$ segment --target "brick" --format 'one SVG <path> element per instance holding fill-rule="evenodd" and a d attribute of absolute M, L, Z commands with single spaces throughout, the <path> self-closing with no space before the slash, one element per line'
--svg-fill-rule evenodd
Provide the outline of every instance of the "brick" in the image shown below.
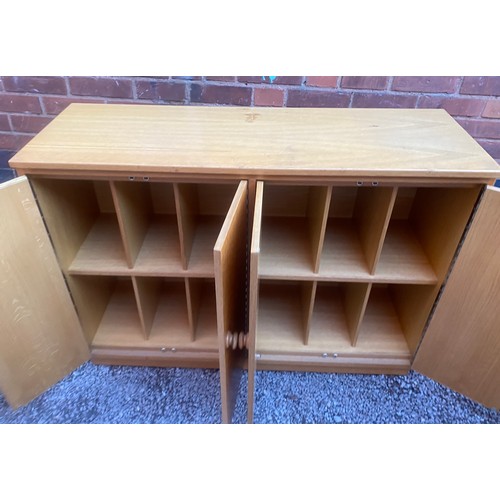
<path fill-rule="evenodd" d="M 13 92 L 41 93 L 44 94 L 55 94 L 66 95 L 67 93 L 66 83 L 63 77 L 50 76 L 48 77 L 39 77 L 35 76 L 29 77 L 21 77 L 14 76 L 10 77 L 3 77 L 4 86 L 6 91 Z"/>
<path fill-rule="evenodd" d="M 206 80 L 211 81 L 233 82 L 237 81 L 235 76 L 205 76 Z"/>
<path fill-rule="evenodd" d="M 296 90 L 292 89 L 288 91 L 287 106 L 292 107 L 349 107 L 350 94 L 340 94 L 334 91 Z"/>
<path fill-rule="evenodd" d="M 486 101 L 482 99 L 460 98 L 451 98 L 425 95 L 420 97 L 418 104 L 418 108 L 440 108 L 444 109 L 453 116 L 462 116 L 473 117 L 480 116 L 484 108 Z"/>
<path fill-rule="evenodd" d="M 30 96 L 15 94 L 4 94 L 0 96 L 0 111 L 10 112 L 25 113 L 30 113 L 41 114 L 41 109 L 39 99 L 37 96 Z"/>
<path fill-rule="evenodd" d="M 275 106 L 279 107 L 283 106 L 284 102 L 284 94 L 283 90 L 279 89 L 271 88 L 255 88 L 254 98 L 254 102 L 256 106 Z"/>
<path fill-rule="evenodd" d="M 310 86 L 324 87 L 328 87 L 333 88 L 337 87 L 338 80 L 339 76 L 306 76 L 306 84 Z"/>
<path fill-rule="evenodd" d="M 32 139 L 32 135 L 11 134 L 7 133 L 0 133 L 0 149 L 3 149 L 12 151 L 16 151 L 20 149 L 25 145 Z"/>
<path fill-rule="evenodd" d="M 239 105 L 250 105 L 252 89 L 247 87 L 224 86 L 218 85 L 208 85 L 192 84 L 191 89 L 190 98 L 191 102 L 196 103 L 228 104 Z"/>
<path fill-rule="evenodd" d="M 498 100 L 492 100 L 488 101 L 483 112 L 483 117 L 492 118 L 500 118 L 500 99 L 496 99 Z"/>
<path fill-rule="evenodd" d="M 114 78 L 92 77 L 70 77 L 69 81 L 71 94 L 75 95 L 118 98 L 132 98 L 132 82 L 128 80 Z"/>
<path fill-rule="evenodd" d="M 243 83 L 264 83 L 269 82 L 269 78 L 268 77 L 256 76 L 238 76 L 236 81 Z"/>
<path fill-rule="evenodd" d="M 460 80 L 460 77 L 434 76 L 405 76 L 403 77 L 395 77 L 392 84 L 392 90 L 401 91 L 436 93 L 453 93 L 455 90 Z"/>
<path fill-rule="evenodd" d="M 10 151 L 0 150 L 0 168 L 3 169 L 10 169 L 8 162 L 12 157 L 15 153 L 14 151 Z"/>
<path fill-rule="evenodd" d="M 460 119 L 456 119 L 464 129 L 471 135 L 475 138 L 492 139 L 500 139 L 500 120 L 484 120 Z"/>
<path fill-rule="evenodd" d="M 0 131 L 9 131 L 11 130 L 7 114 L 0 114 Z"/>
<path fill-rule="evenodd" d="M 383 90 L 387 88 L 389 78 L 386 76 L 343 76 L 341 80 L 341 88 L 360 89 Z"/>
<path fill-rule="evenodd" d="M 154 101 L 158 100 L 179 102 L 183 102 L 185 98 L 186 83 L 176 82 L 138 81 L 136 82 L 137 90 L 137 99 L 149 99 Z"/>
<path fill-rule="evenodd" d="M 61 112 L 70 104 L 74 102 L 83 103 L 105 103 L 107 99 L 92 99 L 94 98 L 85 99 L 74 97 L 47 97 L 43 96 L 42 99 L 46 114 L 53 115 L 59 114 Z"/>
<path fill-rule="evenodd" d="M 13 130 L 18 132 L 33 133 L 37 133 L 43 129 L 53 118 L 43 116 L 33 115 L 11 115 L 11 119 Z"/>
<path fill-rule="evenodd" d="M 486 151 L 491 156 L 498 161 L 500 161 L 500 141 L 490 140 L 481 140 L 481 139 L 477 141 Z"/>
<path fill-rule="evenodd" d="M 301 85 L 303 80 L 303 76 L 277 76 L 272 82 L 269 76 L 239 76 L 237 78 L 238 82 L 247 83 L 270 83 L 278 85 Z"/>
<path fill-rule="evenodd" d="M 473 77 L 465 76 L 459 93 L 465 94 L 482 95 L 489 95 L 500 96 L 500 76 L 495 76 Z"/>
<path fill-rule="evenodd" d="M 355 108 L 415 108 L 417 101 L 417 96 L 409 95 L 380 94 L 378 93 L 356 93 L 353 98 L 352 107 Z"/>

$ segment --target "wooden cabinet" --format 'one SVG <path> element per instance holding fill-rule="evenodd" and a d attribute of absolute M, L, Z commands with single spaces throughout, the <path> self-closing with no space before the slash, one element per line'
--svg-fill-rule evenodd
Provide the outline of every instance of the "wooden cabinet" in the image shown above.
<path fill-rule="evenodd" d="M 500 260 L 495 252 L 500 243 L 499 192 L 490 186 L 500 172 L 496 163 L 443 110 L 266 109 L 74 104 L 69 107 L 10 161 L 23 176 L 1 186 L 2 236 L 0 247 L 3 279 L 0 303 L 4 317 L 0 345 L 0 387 L 12 406 L 23 405 L 90 357 L 96 363 L 220 368 L 223 422 L 230 422 L 242 370 L 248 370 L 248 417 L 252 421 L 256 370 L 305 370 L 365 373 L 404 373 L 412 367 L 488 406 L 500 407 L 500 347 L 499 325 Z"/>

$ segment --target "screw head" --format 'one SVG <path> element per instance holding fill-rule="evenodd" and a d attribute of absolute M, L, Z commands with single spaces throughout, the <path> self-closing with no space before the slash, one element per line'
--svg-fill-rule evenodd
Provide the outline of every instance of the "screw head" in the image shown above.
<path fill-rule="evenodd" d="M 324 358 L 328 357 L 328 353 L 323 353 L 322 356 Z"/>
<path fill-rule="evenodd" d="M 167 348 L 166 347 L 162 347 L 161 350 L 161 352 L 166 352 Z"/>
<path fill-rule="evenodd" d="M 261 354 L 258 353 L 255 355 L 256 359 L 260 359 L 261 358 Z"/>
<path fill-rule="evenodd" d="M 333 355 L 334 358 L 337 358 L 338 356 L 337 352 L 336 354 L 335 352 Z"/>
<path fill-rule="evenodd" d="M 176 352 L 176 348 L 174 347 L 172 348 L 171 349 L 172 352 Z"/>

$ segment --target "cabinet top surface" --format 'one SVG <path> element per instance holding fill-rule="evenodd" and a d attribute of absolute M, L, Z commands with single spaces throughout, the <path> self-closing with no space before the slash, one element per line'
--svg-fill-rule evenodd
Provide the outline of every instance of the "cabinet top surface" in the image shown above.
<path fill-rule="evenodd" d="M 320 108 L 271 108 L 97 104 L 75 104 L 65 110 L 11 159 L 11 166 L 29 174 L 39 171 L 132 172 L 191 174 L 208 174 L 272 176 L 318 176 L 331 175 L 342 176 L 373 175 L 377 176 L 495 178 L 500 172 L 497 163 L 442 109 L 342 109 Z"/>

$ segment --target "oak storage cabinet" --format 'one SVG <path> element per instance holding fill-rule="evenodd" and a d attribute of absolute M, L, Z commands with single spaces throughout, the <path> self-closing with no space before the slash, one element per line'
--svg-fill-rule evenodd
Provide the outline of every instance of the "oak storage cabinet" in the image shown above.
<path fill-rule="evenodd" d="M 248 415 L 252 419 L 256 371 L 263 369 L 307 370 L 364 373 L 403 373 L 415 369 L 488 406 L 500 407 L 500 347 L 499 322 L 500 260 L 495 252 L 500 244 L 500 194 L 491 185 L 498 176 L 498 166 L 471 137 L 442 110 L 284 109 L 72 104 L 12 159 L 10 163 L 23 176 L 0 186 L 0 204 L 3 215 L 0 247 L 3 279 L 1 289 L 0 386 L 11 406 L 23 405 L 89 358 L 98 363 L 221 368 L 222 421 L 231 421 L 241 368 L 248 370 Z"/>

